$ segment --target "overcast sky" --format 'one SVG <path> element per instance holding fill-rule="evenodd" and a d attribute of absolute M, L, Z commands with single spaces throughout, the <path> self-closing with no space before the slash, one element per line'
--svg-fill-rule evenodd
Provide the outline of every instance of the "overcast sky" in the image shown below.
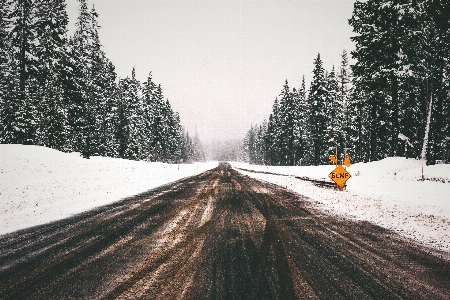
<path fill-rule="evenodd" d="M 301 76 L 305 75 L 307 88 L 312 78 L 313 62 L 319 51 L 325 68 L 330 71 L 333 65 L 339 67 L 341 50 L 351 51 L 354 47 L 350 39 L 352 32 L 347 20 L 351 17 L 354 0 L 273 1 L 243 0 L 239 1 L 193 0 L 170 1 L 138 0 L 88 0 L 89 10 L 94 5 L 99 17 L 101 43 L 107 56 L 114 64 L 119 77 L 131 76 L 131 70 L 135 66 L 137 80 L 144 81 L 151 70 L 154 82 L 161 83 L 164 95 L 171 103 L 174 109 L 180 113 L 182 123 L 193 135 L 196 127 L 203 142 L 242 138 L 251 124 L 260 123 L 269 116 L 274 99 L 279 95 L 285 80 L 289 81 L 290 87 L 301 87 Z M 69 33 L 73 33 L 79 5 L 77 0 L 67 0 L 67 10 L 70 18 Z"/>

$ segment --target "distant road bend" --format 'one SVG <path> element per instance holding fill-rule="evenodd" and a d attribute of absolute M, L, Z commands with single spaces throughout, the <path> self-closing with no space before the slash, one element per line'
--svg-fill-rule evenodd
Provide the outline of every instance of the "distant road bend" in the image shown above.
<path fill-rule="evenodd" d="M 242 175 L 225 163 L 221 163 L 217 168 L 206 172 L 119 202 L 61 221 L 0 236 L 0 299 L 450 299 L 450 253 L 424 248 L 392 232 L 366 222 L 355 222 L 321 213 L 311 208 L 308 199 L 277 186 L 261 182 Z"/>

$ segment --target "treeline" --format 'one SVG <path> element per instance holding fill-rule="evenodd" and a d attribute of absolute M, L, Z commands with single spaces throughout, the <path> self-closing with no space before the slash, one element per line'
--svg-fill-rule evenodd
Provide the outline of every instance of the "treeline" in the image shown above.
<path fill-rule="evenodd" d="M 154 83 L 150 72 L 146 81 L 141 83 L 136 79 L 134 67 L 130 77 L 118 79 L 113 63 L 107 58 L 100 44 L 98 15 L 93 6 L 89 12 L 86 0 L 79 0 L 79 14 L 74 35 L 69 38 L 67 32 L 68 18 L 64 0 L 1 0 L 0 15 L 0 114 L 1 120 L 0 143 L 13 143 L 45 146 L 67 152 L 77 151 L 87 158 L 94 156 L 107 156 L 138 160 L 179 162 L 203 159 L 204 155 L 198 136 L 192 137 L 181 128 L 179 114 L 174 112 L 168 100 L 164 99 L 161 86 Z"/>
<path fill-rule="evenodd" d="M 287 79 L 279 96 L 275 99 L 269 120 L 260 125 L 253 126 L 247 133 L 244 142 L 244 149 L 246 160 L 255 164 L 284 165 L 316 165 L 329 163 L 329 154 L 335 154 L 334 140 L 341 146 L 340 151 L 349 154 L 344 141 L 349 139 L 350 126 L 348 101 L 350 96 L 349 83 L 349 69 L 346 51 L 342 53 L 342 62 L 338 72 L 333 68 L 328 74 L 325 70 L 319 53 L 314 62 L 314 74 L 309 91 L 306 90 L 304 76 L 300 87 L 290 89 Z"/>
<path fill-rule="evenodd" d="M 448 163 L 450 159 L 450 36 L 450 1 L 369 0 L 355 2 L 352 18 L 348 21 L 356 35 L 350 39 L 356 43 L 356 50 L 351 53 L 357 62 L 349 68 L 346 51 L 341 55 L 342 59 L 338 70 L 325 71 L 319 54 L 314 61 L 313 79 L 308 91 L 303 82 L 300 88 L 290 90 L 286 80 L 279 99 L 275 100 L 269 121 L 252 127 L 247 134 L 244 143 L 246 157 L 249 162 L 257 164 L 288 165 L 316 165 L 329 163 L 328 157 L 335 153 L 335 141 L 339 146 L 339 156 L 349 155 L 353 161 L 375 161 L 390 156 L 403 156 L 426 159 L 427 164 L 435 164 L 438 160 Z"/>

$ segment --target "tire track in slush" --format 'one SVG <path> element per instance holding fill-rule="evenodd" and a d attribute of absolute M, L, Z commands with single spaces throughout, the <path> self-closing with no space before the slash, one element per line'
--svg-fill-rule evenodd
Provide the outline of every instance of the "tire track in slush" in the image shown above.
<path fill-rule="evenodd" d="M 387 230 L 366 222 L 356 222 L 325 214 L 312 208 L 310 200 L 280 187 L 241 175 L 223 162 L 216 169 L 140 195 L 74 218 L 0 237 L 0 260 L 0 299 L 306 299 L 450 299 L 450 253 L 428 249 Z"/>

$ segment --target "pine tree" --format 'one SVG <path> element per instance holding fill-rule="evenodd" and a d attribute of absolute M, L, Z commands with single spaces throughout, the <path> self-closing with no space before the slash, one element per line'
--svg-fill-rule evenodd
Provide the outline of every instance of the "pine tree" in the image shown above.
<path fill-rule="evenodd" d="M 92 18 L 88 11 L 86 0 L 78 0 L 80 4 L 79 9 L 79 13 L 76 24 L 76 29 L 73 37 L 71 41 L 71 54 L 75 71 L 73 78 L 76 92 L 71 95 L 72 101 L 69 108 L 69 123 L 71 127 L 71 141 L 73 150 L 82 153 L 83 157 L 89 158 L 95 151 L 91 144 L 93 131 L 95 128 L 95 115 L 90 104 L 90 99 L 92 84 L 90 80 L 90 69 L 92 65 L 91 58 L 91 32 L 91 24 Z"/>
<path fill-rule="evenodd" d="M 11 3 L 9 0 L 0 0 L 0 64 L 1 68 L 0 71 L 2 88 L 5 83 L 4 80 L 7 75 L 8 63 L 10 51 L 9 39 L 8 33 L 10 25 L 10 21 L 9 17 L 11 13 L 10 9 Z M 4 90 L 3 87 L 0 91 L 0 96 L 4 95 Z"/>
<path fill-rule="evenodd" d="M 89 105 L 91 108 L 91 112 L 94 117 L 93 124 L 92 143 L 97 155 L 112 155 L 116 152 L 114 144 L 110 142 L 114 136 L 112 128 L 113 109 L 116 99 L 114 99 L 116 74 L 113 65 L 106 56 L 102 48 L 98 31 L 101 28 L 97 21 L 98 15 L 93 5 L 90 15 L 89 47 L 91 66 L 89 70 Z"/>
<path fill-rule="evenodd" d="M 129 102 L 127 98 L 130 82 L 131 81 L 127 78 L 123 79 L 120 79 L 118 83 L 117 96 L 117 103 L 116 130 L 116 138 L 118 148 L 117 150 L 117 154 L 119 158 L 125 158 L 126 153 L 128 145 L 128 141 L 131 135 L 131 126 L 129 123 Z"/>
<path fill-rule="evenodd" d="M 66 103 L 68 126 L 68 138 L 67 143 L 68 151 L 80 152 L 82 148 L 82 130 L 85 125 L 84 116 L 84 110 L 86 100 L 85 93 L 86 82 L 85 67 L 81 64 L 80 55 L 78 48 L 75 44 L 75 39 L 73 37 L 69 38 L 67 50 L 68 54 L 68 59 L 65 64 L 66 66 L 63 78 L 61 78 L 65 96 L 67 103 Z"/>
<path fill-rule="evenodd" d="M 9 36 L 9 31 L 11 27 L 11 9 L 13 6 L 12 0 L 1 0 L 0 13 L 0 143 L 8 143 L 14 141 L 14 128 L 12 127 L 15 110 L 15 99 L 12 94 L 13 90 L 14 90 L 11 84 L 13 80 L 13 72 L 11 62 L 12 51 Z"/>
<path fill-rule="evenodd" d="M 64 1 L 39 0 L 35 2 L 36 8 L 36 19 L 35 24 L 37 40 L 36 52 L 36 56 L 39 62 L 37 71 L 38 75 L 37 80 L 39 87 L 36 94 L 39 101 L 37 104 L 39 110 L 36 143 L 60 150 L 67 150 L 67 115 L 66 100 L 62 80 L 65 74 L 66 63 L 69 59 L 67 56 L 67 31 L 68 17 L 66 13 Z"/>
<path fill-rule="evenodd" d="M 202 142 L 201 141 L 198 134 L 197 130 L 196 129 L 195 134 L 192 140 L 193 152 L 193 160 L 198 162 L 205 161 L 206 157 Z"/>
<path fill-rule="evenodd" d="M 341 55 L 341 64 L 339 69 L 338 78 L 338 102 L 341 107 L 342 111 L 342 126 L 343 142 L 342 146 L 344 149 L 344 156 L 350 155 L 354 159 L 354 154 L 351 149 L 353 149 L 352 138 L 350 137 L 354 136 L 355 131 L 352 130 L 351 123 L 351 119 L 355 114 L 355 112 L 351 110 L 350 104 L 351 88 L 351 74 L 348 63 L 348 55 L 346 50 L 344 49 Z"/>
<path fill-rule="evenodd" d="M 308 100 L 309 110 L 309 118 L 308 122 L 312 145 L 311 146 L 311 164 L 316 165 L 322 164 L 328 162 L 328 151 L 326 135 L 328 120 L 327 109 L 326 104 L 328 95 L 327 84 L 325 76 L 325 72 L 322 61 L 319 53 L 317 57 L 314 61 L 314 74 L 310 89 Z"/>
<path fill-rule="evenodd" d="M 165 128 L 166 128 L 165 135 L 164 145 L 165 151 L 165 160 L 168 162 L 173 162 L 177 161 L 180 154 L 180 146 L 181 140 L 179 122 L 179 115 L 172 110 L 169 100 L 165 100 L 163 112 L 164 110 Z"/>
<path fill-rule="evenodd" d="M 100 139 L 99 154 L 104 156 L 117 157 L 118 153 L 118 145 L 115 136 L 115 131 L 118 102 L 117 93 L 116 74 L 114 65 L 105 56 L 104 60 L 104 64 L 102 72 L 102 99 L 99 112 L 100 128 Z"/>
<path fill-rule="evenodd" d="M 366 162 L 370 161 L 369 152 L 370 147 L 369 120 L 369 116 L 370 106 L 365 95 L 364 86 L 358 83 L 358 77 L 353 77 L 354 85 L 354 89 L 353 89 L 349 99 L 348 109 L 351 113 L 349 120 L 350 125 L 349 128 L 349 136 L 351 148 L 351 155 L 352 161 L 357 162 L 361 161 Z"/>
<path fill-rule="evenodd" d="M 326 105 L 327 119 L 327 128 L 326 133 L 324 138 L 327 142 L 328 147 L 327 151 L 329 155 L 335 153 L 335 149 L 334 142 L 336 142 L 339 150 L 338 157 L 341 161 L 343 159 L 343 155 L 345 144 L 344 140 L 344 136 L 345 118 L 343 110 L 343 105 L 339 97 L 339 87 L 337 79 L 335 72 L 334 65 L 332 69 L 327 78 L 327 101 Z"/>
<path fill-rule="evenodd" d="M 157 106 L 155 96 L 157 86 L 152 80 L 152 76 L 151 71 L 147 77 L 147 81 L 143 84 L 142 89 L 143 112 L 144 114 L 144 124 L 145 128 L 143 128 L 146 138 L 143 142 L 143 148 L 146 155 L 145 159 L 152 160 L 153 154 L 153 122 L 155 115 L 155 110 Z"/>
<path fill-rule="evenodd" d="M 272 113 L 269 117 L 268 127 L 265 142 L 266 147 L 267 151 L 267 155 L 266 159 L 270 165 L 279 165 L 281 160 L 280 159 L 281 156 L 280 151 L 280 134 L 279 123 L 280 125 L 279 118 L 279 110 L 278 99 L 276 98 L 273 105 Z"/>
<path fill-rule="evenodd" d="M 177 162 L 177 163 L 181 161 L 181 153 L 183 145 L 183 129 L 181 125 L 181 123 L 180 116 L 178 112 L 173 112 L 171 128 L 171 152 L 172 162 Z"/>
<path fill-rule="evenodd" d="M 88 144 L 87 143 L 89 155 L 102 155 L 106 151 L 106 147 L 102 146 L 101 139 L 101 132 L 103 119 L 107 114 L 105 107 L 106 98 L 104 96 L 106 83 L 104 78 L 105 62 L 105 56 L 101 48 L 101 46 L 98 31 L 100 27 L 97 21 L 98 15 L 93 6 L 89 14 L 88 42 L 86 46 L 88 53 L 89 67 L 87 71 L 89 84 L 86 86 L 87 106 L 88 108 L 85 113 L 87 122 Z"/>
<path fill-rule="evenodd" d="M 141 103 L 139 96 L 140 85 L 135 76 L 135 69 L 133 69 L 131 78 L 128 77 L 119 81 L 120 98 L 119 113 L 119 126 L 117 129 L 117 139 L 119 143 L 119 157 L 127 159 L 138 160 L 142 158 L 142 150 L 141 145 L 143 139 L 141 131 L 143 125 L 141 121 L 143 113 Z"/>
<path fill-rule="evenodd" d="M 92 27 L 91 24 L 92 16 L 88 13 L 87 0 L 78 0 L 79 4 L 79 14 L 76 23 L 76 28 L 73 39 L 73 44 L 76 49 L 78 56 L 78 58 L 83 66 L 85 67 L 84 72 L 87 77 L 88 74 L 88 70 L 91 64 L 90 63 L 91 52 L 90 49 L 90 39 L 92 35 L 91 31 Z"/>
<path fill-rule="evenodd" d="M 267 164 L 266 159 L 266 158 L 265 137 L 267 133 L 267 121 L 264 120 L 264 121 L 259 127 L 256 133 L 255 144 L 255 163 L 260 165 L 264 165 Z"/>
<path fill-rule="evenodd" d="M 296 159 L 297 163 L 304 164 L 308 164 L 309 158 L 308 153 L 308 149 L 311 147 L 309 130 L 308 121 L 310 117 L 309 115 L 310 111 L 307 99 L 307 94 L 305 80 L 304 75 L 302 79 L 302 84 L 298 92 L 298 117 L 295 136 L 297 140 L 296 145 L 297 149 L 296 153 Z"/>
<path fill-rule="evenodd" d="M 10 63 L 12 67 L 11 86 L 12 90 L 10 94 L 9 103 L 8 107 L 14 112 L 14 117 L 10 116 L 10 124 L 7 135 L 11 137 L 8 142 L 24 144 L 34 144 L 36 125 L 35 91 L 36 85 L 34 81 L 36 77 L 36 68 L 37 62 L 34 53 L 35 37 L 33 13 L 34 6 L 32 0 L 18 0 L 13 2 L 13 6 L 11 15 L 12 23 L 10 37 L 12 54 Z"/>
<path fill-rule="evenodd" d="M 244 161 L 248 163 L 253 163 L 253 156 L 252 158 L 254 143 L 254 133 L 253 126 L 252 124 L 250 128 L 247 132 L 244 138 L 243 147 Z"/>
<path fill-rule="evenodd" d="M 164 160 L 166 152 L 164 140 L 165 140 L 165 134 L 167 130 L 165 127 L 165 118 L 164 107 L 165 105 L 161 85 L 158 85 L 155 90 L 153 96 L 151 109 L 152 113 L 151 129 L 152 137 L 151 150 L 154 160 Z"/>
<path fill-rule="evenodd" d="M 194 153 L 192 138 L 190 136 L 188 131 L 186 131 L 183 135 L 183 141 L 182 145 L 181 158 L 183 162 L 188 163 L 192 162 L 193 161 Z"/>
<path fill-rule="evenodd" d="M 294 103 L 293 96 L 288 85 L 287 79 L 280 94 L 279 111 L 278 125 L 279 131 L 280 165 L 290 165 L 293 159 L 293 155 L 292 151 L 293 147 L 293 126 L 294 120 L 292 114 L 294 113 L 294 109 L 293 105 Z"/>

